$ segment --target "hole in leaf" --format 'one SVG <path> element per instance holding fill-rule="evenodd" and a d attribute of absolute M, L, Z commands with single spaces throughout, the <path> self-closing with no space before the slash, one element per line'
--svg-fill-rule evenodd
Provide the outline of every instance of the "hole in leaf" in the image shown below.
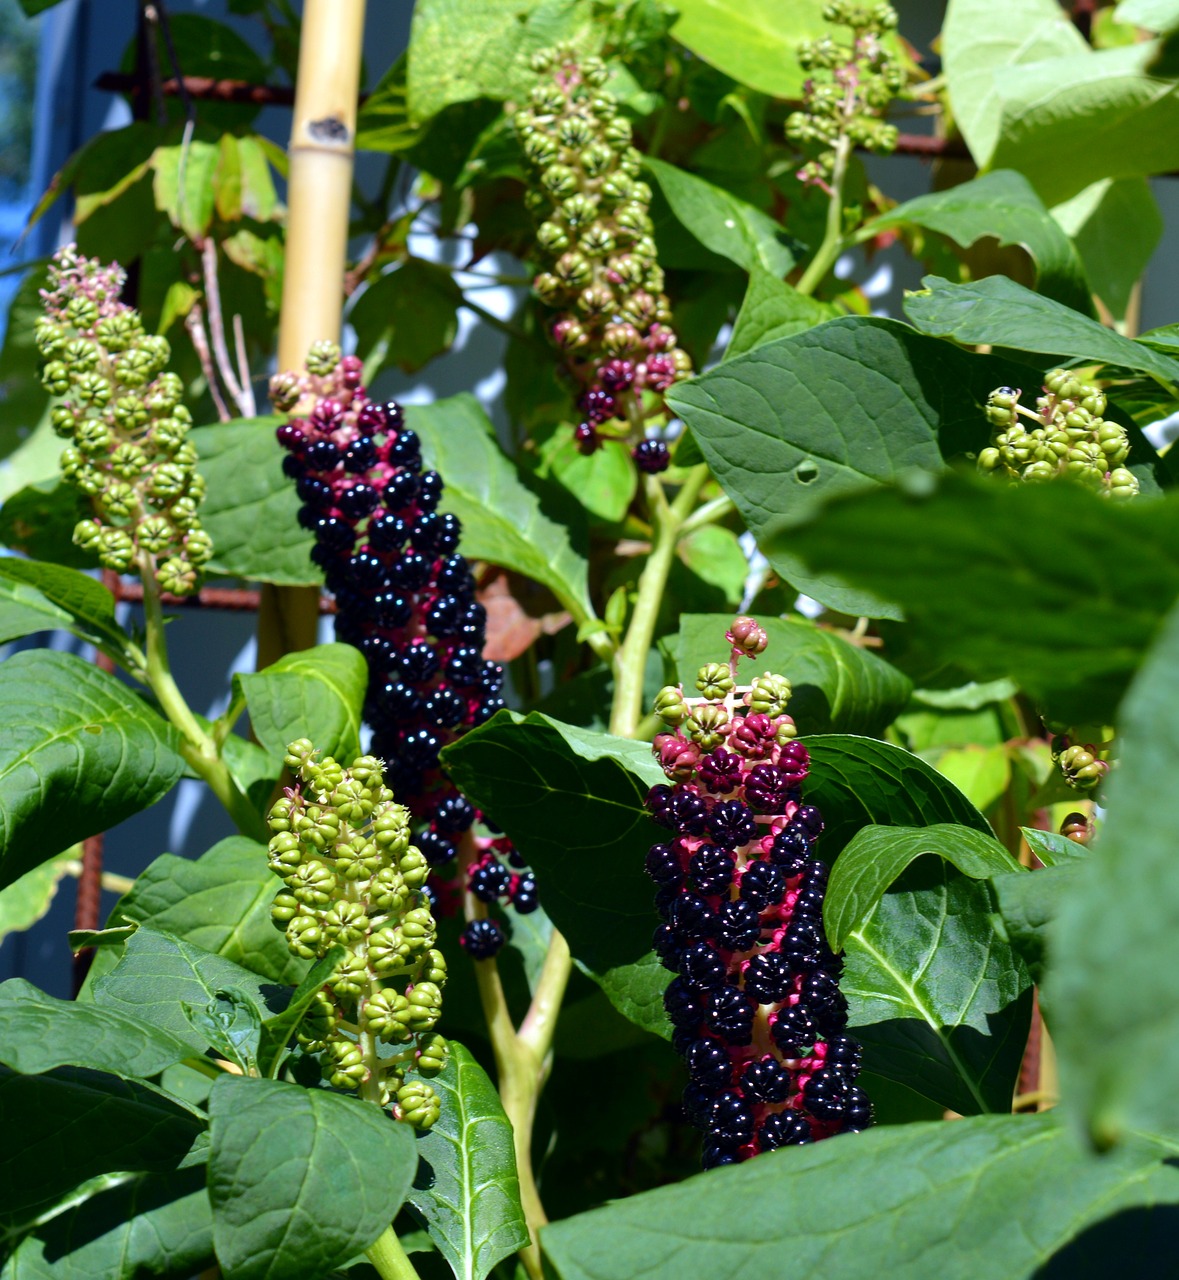
<path fill-rule="evenodd" d="M 794 478 L 800 483 L 805 484 L 810 484 L 819 477 L 819 469 L 816 463 L 810 460 L 805 460 L 796 467 L 794 474 Z"/>

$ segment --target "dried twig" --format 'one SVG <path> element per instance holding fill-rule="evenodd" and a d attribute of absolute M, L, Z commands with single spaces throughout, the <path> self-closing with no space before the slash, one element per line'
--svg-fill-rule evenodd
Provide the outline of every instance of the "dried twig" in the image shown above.
<path fill-rule="evenodd" d="M 230 396 L 235 402 L 239 416 L 254 416 L 253 412 L 247 412 L 245 395 L 236 375 L 228 348 L 222 311 L 217 273 L 217 246 L 213 238 L 207 238 L 200 247 L 211 344 L 218 372 Z"/>
<path fill-rule="evenodd" d="M 185 319 L 185 325 L 197 354 L 221 422 L 229 421 L 232 417 L 222 397 L 204 325 L 202 310 L 199 303 L 194 304 Z"/>

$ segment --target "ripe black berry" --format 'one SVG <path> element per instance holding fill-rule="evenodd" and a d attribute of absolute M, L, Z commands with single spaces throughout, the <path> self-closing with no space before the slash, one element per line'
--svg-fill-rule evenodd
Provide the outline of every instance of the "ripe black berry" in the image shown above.
<path fill-rule="evenodd" d="M 682 978 L 675 978 L 665 990 L 663 1000 L 664 1008 L 670 1020 L 675 1026 L 690 1027 L 698 1027 L 701 1017 L 701 1008 L 697 997 Z"/>
<path fill-rule="evenodd" d="M 422 473 L 419 481 L 417 499 L 419 509 L 423 512 L 431 512 L 435 510 L 441 498 L 444 486 L 441 477 L 436 471 L 428 470 Z"/>
<path fill-rule="evenodd" d="M 729 901 L 722 904 L 717 916 L 716 935 L 717 941 L 728 950 L 739 951 L 746 951 L 757 942 L 761 934 L 760 913 L 747 902 L 737 901 Z"/>
<path fill-rule="evenodd" d="M 754 956 L 746 967 L 744 973 L 745 991 L 757 1002 L 763 1004 L 775 1003 L 785 999 L 790 992 L 792 979 L 789 965 L 784 957 L 774 952 L 764 952 Z"/>
<path fill-rule="evenodd" d="M 716 1089 L 728 1085 L 732 1072 L 732 1066 L 728 1052 L 719 1041 L 707 1038 L 696 1040 L 690 1045 L 685 1054 L 687 1069 L 692 1080 L 703 1086 Z"/>
<path fill-rule="evenodd" d="M 457 852 L 456 846 L 445 835 L 436 831 L 428 830 L 421 833 L 417 838 L 417 843 L 421 852 L 432 867 L 444 864 L 454 858 Z"/>
<path fill-rule="evenodd" d="M 377 517 L 369 527 L 368 536 L 371 547 L 380 552 L 390 552 L 398 550 L 404 543 L 407 535 L 406 521 L 396 515 L 385 514 Z"/>
<path fill-rule="evenodd" d="M 771 1035 L 775 1043 L 787 1057 L 798 1057 L 813 1045 L 817 1036 L 818 1027 L 808 1008 L 804 1004 L 800 1003 L 780 1010 L 771 1022 Z"/>
<path fill-rule="evenodd" d="M 707 902 L 699 896 L 689 893 L 681 893 L 671 905 L 670 922 L 684 941 L 707 937 L 716 926 L 717 920 Z"/>
<path fill-rule="evenodd" d="M 702 990 L 713 987 L 723 986 L 726 981 L 726 967 L 711 945 L 703 941 L 699 941 L 686 946 L 683 950 L 679 960 L 679 971 L 684 980 L 693 988 Z"/>
<path fill-rule="evenodd" d="M 344 470 L 351 474 L 362 474 L 369 470 L 377 461 L 377 452 L 371 438 L 361 436 L 354 440 L 345 450 L 343 454 L 343 460 Z"/>
<path fill-rule="evenodd" d="M 745 1095 L 755 1101 L 766 1103 L 783 1103 L 789 1096 L 792 1090 L 792 1080 L 789 1071 L 773 1058 L 766 1056 L 747 1065 L 741 1077 L 741 1087 Z"/>
<path fill-rule="evenodd" d="M 470 888 L 475 897 L 486 903 L 494 902 L 507 893 L 511 884 L 511 874 L 507 868 L 497 860 L 492 860 L 474 871 L 470 879 Z"/>
<path fill-rule="evenodd" d="M 757 827 L 752 813 L 746 805 L 736 800 L 722 800 L 715 805 L 708 817 L 708 829 L 718 845 L 730 849 L 746 844 L 756 835 Z"/>
<path fill-rule="evenodd" d="M 747 865 L 741 879 L 739 892 L 741 899 L 748 902 L 760 911 L 780 901 L 784 890 L 784 879 L 779 869 L 769 863 L 753 862 Z"/>
<path fill-rule="evenodd" d="M 419 481 L 417 476 L 408 470 L 402 470 L 395 473 L 385 485 L 382 496 L 387 507 L 392 511 L 401 511 L 411 504 L 418 493 Z"/>
<path fill-rule="evenodd" d="M 763 1151 L 773 1150 L 786 1145 L 801 1145 L 815 1141 L 810 1123 L 804 1115 L 797 1111 L 786 1110 L 768 1115 L 758 1132 L 759 1145 Z"/>
<path fill-rule="evenodd" d="M 754 1122 L 752 1108 L 747 1100 L 734 1091 L 725 1091 L 717 1096 L 708 1124 L 708 1136 L 715 1145 L 723 1147 L 737 1147 L 751 1141 L 754 1135 Z"/>
<path fill-rule="evenodd" d="M 689 861 L 689 872 L 698 891 L 708 897 L 726 892 L 731 884 L 734 870 L 731 855 L 723 850 L 711 845 L 701 845 Z"/>
<path fill-rule="evenodd" d="M 811 855 L 811 842 L 801 825 L 791 822 L 775 837 L 770 853 L 771 860 L 782 869 L 787 878 L 791 879 L 803 872 Z"/>
<path fill-rule="evenodd" d="M 667 470 L 670 465 L 671 458 L 669 449 L 665 443 L 655 440 L 643 440 L 632 450 L 632 455 L 639 470 L 648 474 L 657 474 Z"/>
<path fill-rule="evenodd" d="M 480 960 L 494 957 L 504 945 L 505 937 L 500 925 L 494 920 L 483 919 L 470 922 L 460 937 L 460 943 L 474 959 Z"/>
<path fill-rule="evenodd" d="M 388 456 L 391 463 L 399 463 L 404 466 L 415 466 L 420 463 L 421 451 L 420 440 L 416 433 L 410 429 L 402 429 L 390 444 Z"/>
<path fill-rule="evenodd" d="M 846 1104 L 846 1094 L 849 1087 L 843 1076 L 837 1072 L 824 1068 L 810 1078 L 803 1090 L 803 1101 L 806 1109 L 819 1120 L 834 1121 L 843 1118 Z"/>
<path fill-rule="evenodd" d="M 751 1043 L 753 1023 L 757 1007 L 748 996 L 734 987 L 725 986 L 709 989 L 705 1007 L 705 1019 L 710 1029 L 731 1045 L 745 1045 Z"/>
<path fill-rule="evenodd" d="M 456 793 L 441 801 L 435 809 L 434 821 L 439 831 L 448 834 L 454 834 L 467 830 L 471 825 L 475 816 L 474 807 L 466 797 Z"/>
<path fill-rule="evenodd" d="M 659 885 L 678 885 L 682 882 L 683 874 L 679 857 L 674 848 L 668 844 L 657 844 L 650 847 L 645 860 L 645 868 L 649 876 Z"/>
<path fill-rule="evenodd" d="M 536 910 L 539 905 L 539 900 L 537 883 L 534 877 L 530 875 L 525 875 L 520 878 L 511 897 L 512 904 L 519 913 L 528 914 Z"/>

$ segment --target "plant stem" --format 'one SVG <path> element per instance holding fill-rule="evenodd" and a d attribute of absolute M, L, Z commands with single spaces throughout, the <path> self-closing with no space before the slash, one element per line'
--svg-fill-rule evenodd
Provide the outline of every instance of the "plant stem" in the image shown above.
<path fill-rule="evenodd" d="M 164 623 L 154 557 L 142 553 L 137 563 L 144 591 L 143 599 L 145 615 L 146 679 L 166 717 L 181 735 L 181 755 L 194 771 L 204 780 L 233 819 L 241 832 L 257 840 L 266 841 L 268 834 L 264 821 L 242 792 L 219 755 L 217 745 L 200 725 L 172 676 L 168 657 Z"/>
<path fill-rule="evenodd" d="M 691 470 L 675 500 L 669 504 L 660 481 L 654 476 L 645 477 L 645 484 L 654 530 L 653 548 L 639 580 L 637 597 L 629 628 L 615 660 L 615 693 L 609 731 L 617 736 L 634 737 L 642 717 L 643 688 L 647 657 L 653 641 L 657 617 L 679 539 L 701 489 L 709 477 L 708 465 L 701 464 Z"/>
<path fill-rule="evenodd" d="M 684 521 L 680 531 L 680 538 L 684 537 L 700 528 L 720 521 L 736 510 L 734 503 L 726 493 L 721 495 L 703 504 Z"/>
<path fill-rule="evenodd" d="M 852 152 L 851 140 L 846 132 L 841 134 L 836 143 L 824 239 L 795 287 L 800 294 L 811 295 L 824 279 L 837 259 L 843 245 L 843 208 L 842 193 L 848 165 Z"/>
<path fill-rule="evenodd" d="M 391 1225 L 382 1234 L 365 1252 L 366 1256 L 383 1280 L 419 1280 L 418 1273 L 402 1247 Z"/>

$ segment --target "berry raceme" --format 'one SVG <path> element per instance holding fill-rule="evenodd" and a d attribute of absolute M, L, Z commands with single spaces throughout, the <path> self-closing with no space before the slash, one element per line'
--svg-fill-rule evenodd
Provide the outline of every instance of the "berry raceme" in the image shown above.
<path fill-rule="evenodd" d="M 791 690 L 781 676 L 760 676 L 746 687 L 737 683 L 738 660 L 764 651 L 766 634 L 752 619 L 741 618 L 730 629 L 731 662 L 704 666 L 697 677 L 698 699 L 669 686 L 656 698 L 656 711 L 673 731 L 655 737 L 654 751 L 672 784 L 653 787 L 646 804 L 656 822 L 669 829 L 669 839 L 650 848 L 645 868 L 658 887 L 656 903 L 663 921 L 653 942 L 664 966 L 676 973 L 663 1002 L 675 1029 L 672 1042 L 686 1060 L 691 1081 L 684 1097 L 685 1112 L 704 1135 L 704 1167 L 741 1161 L 778 1146 L 803 1144 L 870 1125 L 872 1106 L 855 1083 L 862 1059 L 859 1044 L 845 1034 L 848 1006 L 837 985 L 843 962 L 826 944 L 821 918 L 828 870 L 812 853 L 824 823 L 817 809 L 804 803 L 800 791 L 810 760 L 785 709 Z"/>
<path fill-rule="evenodd" d="M 503 706 L 503 668 L 482 658 L 487 613 L 475 599 L 475 584 L 465 558 L 456 552 L 461 530 L 457 518 L 437 511 L 444 486 L 439 473 L 423 468 L 418 436 L 406 426 L 399 405 L 374 403 L 360 384 L 361 363 L 330 343 L 319 343 L 309 353 L 305 376 L 280 375 L 272 381 L 272 398 L 281 411 L 304 410 L 277 428 L 278 441 L 290 452 L 283 465 L 303 501 L 299 521 L 316 535 L 314 558 L 337 602 L 336 636 L 366 654 L 370 676 L 364 716 L 373 729 L 372 750 L 385 761 L 385 779 L 418 818 L 428 823 L 417 843 L 431 867 L 447 864 L 454 858 L 459 837 L 472 825 L 476 811 L 439 770 L 440 749 L 470 726 L 483 722 Z"/>
<path fill-rule="evenodd" d="M 195 591 L 201 567 L 213 556 L 213 544 L 197 518 L 206 485 L 195 469 L 198 454 L 187 436 L 193 420 L 182 402 L 183 384 L 176 374 L 164 371 L 171 353 L 165 338 L 145 333 L 139 313 L 119 299 L 126 275 L 117 264 L 105 266 L 69 245 L 58 251 L 49 266 L 48 289 L 41 292 L 44 312 L 35 325 L 34 337 L 43 362 L 42 381 L 52 395 L 63 398 L 49 413 L 53 429 L 70 443 L 61 456 L 62 475 L 82 495 L 90 514 L 76 525 L 72 540 L 107 568 L 123 573 L 138 562 L 166 592 L 182 596 Z"/>
<path fill-rule="evenodd" d="M 311 743 L 304 739 L 290 744 L 285 761 L 297 780 L 270 809 L 269 865 L 285 884 L 270 912 L 295 955 L 308 959 L 323 957 L 337 944 L 346 950 L 335 974 L 319 992 L 295 1036 L 305 1052 L 316 1057 L 329 1084 L 391 1107 L 397 1118 L 427 1130 L 439 1116 L 439 1098 L 425 1080 L 444 1070 L 448 1054 L 446 1039 L 435 1033 L 447 974 L 445 959 L 435 946 L 435 926 L 424 885 L 430 869 L 424 856 L 411 842 L 409 814 L 382 782 L 382 762 L 371 756 L 360 757 L 347 769 L 329 756 L 318 761 Z"/>
<path fill-rule="evenodd" d="M 898 129 L 882 119 L 891 101 L 905 85 L 905 72 L 882 45 L 883 36 L 897 26 L 897 14 L 889 3 L 865 5 L 835 0 L 824 8 L 824 21 L 851 28 L 851 41 L 838 41 L 829 36 L 802 44 L 797 55 L 803 69 L 814 74 L 805 82 L 803 108 L 786 119 L 786 138 L 802 146 L 818 149 L 818 153 L 801 168 L 798 175 L 803 182 L 815 184 L 830 193 L 830 182 L 836 166 L 837 146 L 841 141 L 883 155 L 895 150 Z"/>
<path fill-rule="evenodd" d="M 639 178 L 641 155 L 631 144 L 631 128 L 603 87 L 608 76 L 604 62 L 563 46 L 535 55 L 532 67 L 544 77 L 532 90 L 528 106 L 516 112 L 513 121 L 524 152 L 538 178 L 525 199 L 538 220 L 537 248 L 549 263 L 534 279 L 534 290 L 541 302 L 559 312 L 549 329 L 576 390 L 583 418 L 574 435 L 580 451 L 591 454 L 609 440 L 628 441 L 638 468 L 652 475 L 667 469 L 671 456 L 663 441 L 645 438 L 645 419 L 663 413 L 662 396 L 670 385 L 691 372 L 691 361 L 669 324 L 671 312 L 656 254 L 649 211 L 652 192 Z"/>
<path fill-rule="evenodd" d="M 467 868 L 467 890 L 474 899 L 485 906 L 507 902 L 520 914 L 530 914 L 540 906 L 536 881 L 523 858 L 506 836 L 493 838 L 475 837 L 475 845 L 480 852 Z M 473 959 L 488 959 L 497 954 L 507 940 L 503 927 L 496 919 L 476 918 L 467 925 L 459 942 Z"/>
<path fill-rule="evenodd" d="M 1001 475 L 1014 482 L 1042 482 L 1062 476 L 1071 477 L 1102 496 L 1120 500 L 1136 496 L 1140 489 L 1136 477 L 1125 467 L 1130 447 L 1127 431 L 1117 423 L 1103 419 L 1107 398 L 1097 385 L 1083 381 L 1070 370 L 1057 369 L 1048 373 L 1034 412 L 1020 404 L 1022 390 L 1000 386 L 989 396 L 986 415 L 993 428 L 992 445 L 979 453 L 978 468 L 985 473 Z"/>

